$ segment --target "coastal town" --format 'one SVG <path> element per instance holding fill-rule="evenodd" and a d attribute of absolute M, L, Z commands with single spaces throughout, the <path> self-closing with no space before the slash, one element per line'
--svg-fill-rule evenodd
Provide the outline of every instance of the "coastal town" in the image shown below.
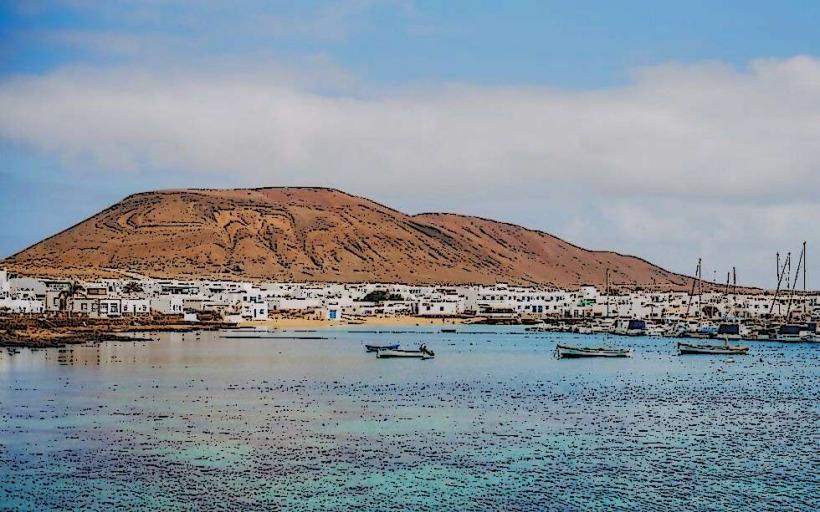
<path fill-rule="evenodd" d="M 602 290 L 590 285 L 571 290 L 542 287 L 526 287 L 497 284 L 493 286 L 426 286 L 379 283 L 264 283 L 231 281 L 140 278 L 83 280 L 36 278 L 0 270 L 0 316 L 110 320 L 150 318 L 175 319 L 174 324 L 195 326 L 203 322 L 220 322 L 232 324 L 251 324 L 314 325 L 357 324 L 380 318 L 385 324 L 409 318 L 419 321 L 502 324 L 547 324 L 552 329 L 583 331 L 608 320 L 640 320 L 647 334 L 670 335 L 669 326 L 693 320 L 692 330 L 714 328 L 722 322 L 742 323 L 763 322 L 810 322 L 820 316 L 820 292 L 795 291 L 791 289 L 772 291 L 712 287 L 707 291 L 693 286 L 691 291 Z"/>

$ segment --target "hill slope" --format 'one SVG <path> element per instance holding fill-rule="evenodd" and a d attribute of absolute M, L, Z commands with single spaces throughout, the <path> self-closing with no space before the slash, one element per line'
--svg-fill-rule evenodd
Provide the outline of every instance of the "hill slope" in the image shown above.
<path fill-rule="evenodd" d="M 130 271 L 157 277 L 210 277 L 297 281 L 310 281 L 434 283 L 488 283 L 534 284 L 575 287 L 585 283 L 603 285 L 606 268 L 610 268 L 612 282 L 678 288 L 687 286 L 685 278 L 637 258 L 609 252 L 584 250 L 551 235 L 481 218 L 447 214 L 407 215 L 371 201 L 335 190 L 315 188 L 268 188 L 228 190 L 171 190 L 132 195 L 87 220 L 0 262 L 0 266 L 24 273 L 50 275 L 105 275 L 108 269 Z"/>

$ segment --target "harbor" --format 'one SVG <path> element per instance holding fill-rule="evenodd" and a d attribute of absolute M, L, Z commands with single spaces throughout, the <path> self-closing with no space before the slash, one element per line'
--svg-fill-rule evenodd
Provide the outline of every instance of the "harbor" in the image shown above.
<path fill-rule="evenodd" d="M 707 509 L 815 509 L 818 484 L 813 430 L 820 419 L 818 388 L 820 345 L 748 342 L 754 355 L 728 361 L 725 356 L 678 357 L 674 339 L 525 331 L 525 326 L 465 325 L 446 333 L 437 326 L 370 327 L 356 326 L 278 331 L 279 338 L 223 339 L 220 332 L 168 332 L 126 342 L 112 342 L 0 354 L 1 503 L 48 509 L 70 502 L 74 508 L 115 507 L 180 509 L 205 507 L 217 501 L 229 509 L 379 509 L 383 503 L 412 510 L 532 509 L 534 504 L 549 503 L 554 509 L 682 509 L 694 502 Z M 632 358 L 555 360 L 553 353 L 558 344 L 632 348 Z M 415 349 L 424 342 L 435 352 L 435 359 L 379 359 L 364 346 L 388 344 Z"/>
<path fill-rule="evenodd" d="M 0 383 L 0 512 L 100 511 L 473 512 L 673 512 L 766 511 L 820 512 L 820 281 L 817 255 L 820 208 L 820 2 L 440 2 L 348 0 L 265 2 L 10 0 L 0 3 Z"/>

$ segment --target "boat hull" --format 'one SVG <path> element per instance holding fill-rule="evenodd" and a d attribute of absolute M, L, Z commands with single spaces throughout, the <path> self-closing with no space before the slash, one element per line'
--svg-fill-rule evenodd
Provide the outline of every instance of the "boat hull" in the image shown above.
<path fill-rule="evenodd" d="M 646 335 L 646 330 L 642 329 L 616 329 L 611 333 L 620 336 L 628 336 L 632 337 L 637 336 L 642 336 Z"/>
<path fill-rule="evenodd" d="M 631 350 L 625 349 L 592 348 L 576 347 L 571 347 L 558 345 L 556 348 L 556 354 L 559 359 L 566 358 L 578 358 L 599 357 L 616 358 L 631 357 L 632 353 Z"/>
<path fill-rule="evenodd" d="M 765 341 L 769 341 L 783 343 L 811 343 L 817 341 L 816 336 L 812 334 L 801 334 L 799 335 L 772 335 Z"/>
<path fill-rule="evenodd" d="M 748 354 L 749 347 L 742 346 L 708 345 L 691 345 L 682 343 L 678 343 L 678 350 L 681 355 L 744 355 Z"/>
<path fill-rule="evenodd" d="M 376 352 L 378 358 L 406 358 L 429 359 L 435 357 L 431 354 L 420 351 L 400 350 L 380 350 Z"/>

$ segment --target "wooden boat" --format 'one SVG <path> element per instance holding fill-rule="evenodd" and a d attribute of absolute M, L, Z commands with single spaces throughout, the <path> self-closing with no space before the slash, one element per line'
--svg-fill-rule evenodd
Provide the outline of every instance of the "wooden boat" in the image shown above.
<path fill-rule="evenodd" d="M 727 343 L 723 345 L 695 345 L 679 342 L 678 341 L 677 346 L 680 355 L 694 355 L 698 354 L 705 355 L 744 355 L 748 353 L 749 347 L 730 345 Z"/>
<path fill-rule="evenodd" d="M 396 350 L 399 348 L 399 344 L 389 345 L 371 345 L 365 344 L 366 352 L 377 352 L 381 350 Z"/>
<path fill-rule="evenodd" d="M 434 351 L 430 350 L 423 343 L 418 350 L 401 350 L 397 349 L 377 350 L 377 358 L 411 358 L 430 359 L 435 357 Z"/>
<path fill-rule="evenodd" d="M 557 345 L 555 352 L 557 358 L 570 358 L 593 357 L 631 357 L 632 353 L 632 349 L 623 349 L 603 347 L 573 347 L 561 345 Z"/>

